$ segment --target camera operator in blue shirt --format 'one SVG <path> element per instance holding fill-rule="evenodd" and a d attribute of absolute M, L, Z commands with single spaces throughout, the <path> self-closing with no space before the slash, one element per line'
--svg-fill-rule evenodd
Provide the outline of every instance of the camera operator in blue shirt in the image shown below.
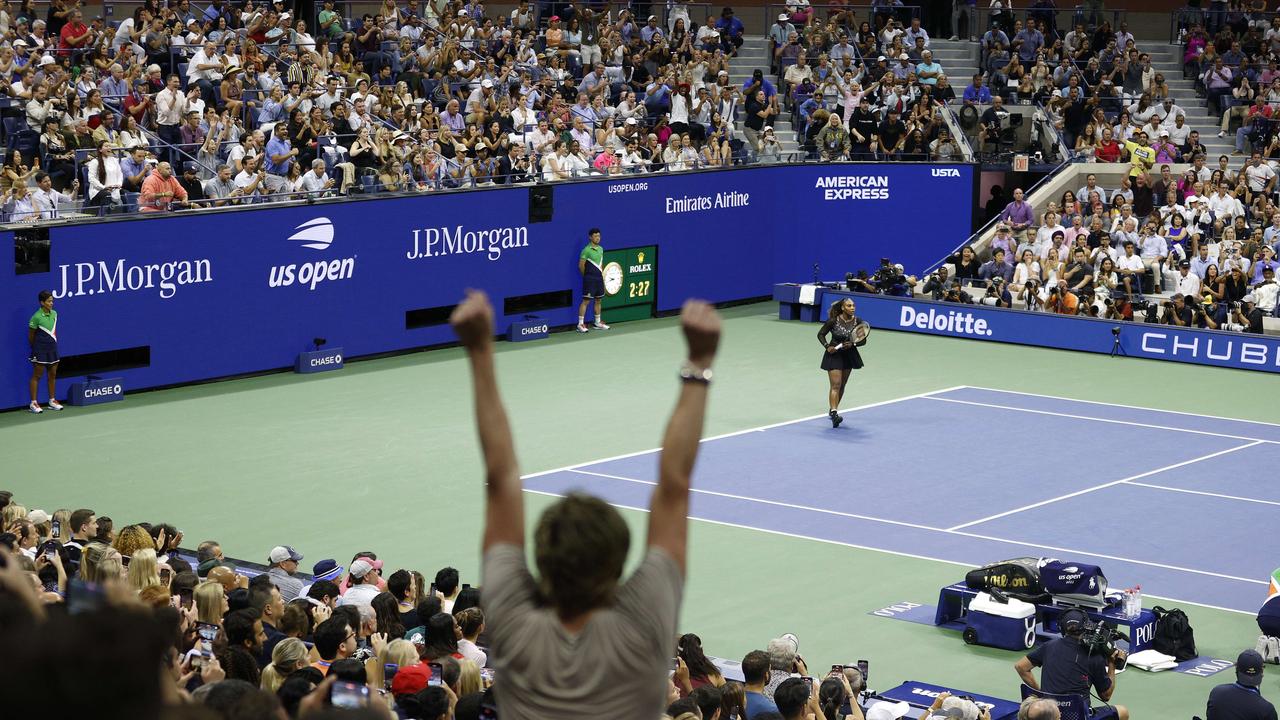
<path fill-rule="evenodd" d="M 1059 620 L 1062 636 L 1037 647 L 1017 662 L 1014 666 L 1022 680 L 1029 687 L 1049 693 L 1082 696 L 1087 704 L 1091 689 L 1097 690 L 1097 698 L 1108 703 L 1115 689 L 1116 664 L 1126 658 L 1124 651 L 1114 649 L 1105 657 L 1085 644 L 1083 636 L 1090 626 L 1088 617 L 1082 610 L 1071 609 L 1062 613 Z M 1090 717 L 1094 720 L 1111 719 L 1128 720 L 1129 714 L 1126 707 L 1107 705 L 1090 711 Z M 1032 670 L 1036 667 L 1041 667 L 1041 681 L 1037 682 Z"/>

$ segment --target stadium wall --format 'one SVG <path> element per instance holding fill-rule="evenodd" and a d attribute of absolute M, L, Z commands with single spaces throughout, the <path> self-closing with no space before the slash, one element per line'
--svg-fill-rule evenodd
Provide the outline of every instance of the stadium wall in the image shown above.
<path fill-rule="evenodd" d="M 776 281 L 809 281 L 817 263 L 826 277 L 873 266 L 885 255 L 913 270 L 930 265 L 970 233 L 976 178 L 971 165 L 849 163 L 750 168 L 555 185 L 550 221 L 533 222 L 531 199 L 543 186 L 187 213 L 50 227 L 49 270 L 19 274 L 11 264 L 0 270 L 0 288 L 11 345 L 0 364 L 0 408 L 24 407 L 29 369 L 23 337 L 40 289 L 53 290 L 60 315 L 58 334 L 64 363 L 59 392 L 83 374 L 110 372 L 128 391 L 285 368 L 319 336 L 342 348 L 349 358 L 453 342 L 447 312 L 468 287 L 484 288 L 496 302 L 499 332 L 532 310 L 553 327 L 576 323 L 577 261 L 588 227 L 601 227 L 606 249 L 656 245 L 657 311 L 674 310 L 691 295 L 719 302 L 767 296 Z"/>

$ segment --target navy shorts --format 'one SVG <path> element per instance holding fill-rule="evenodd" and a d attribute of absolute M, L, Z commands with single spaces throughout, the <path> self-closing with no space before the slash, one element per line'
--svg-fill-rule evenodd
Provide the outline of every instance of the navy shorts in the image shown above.
<path fill-rule="evenodd" d="M 599 299 L 605 297 L 605 290 L 602 276 L 598 274 L 589 274 L 583 276 L 583 285 L 582 294 L 584 299 Z"/>
<path fill-rule="evenodd" d="M 57 343 L 45 341 L 38 337 L 33 349 L 30 360 L 33 364 L 48 365 L 57 364 L 60 360 Z"/>

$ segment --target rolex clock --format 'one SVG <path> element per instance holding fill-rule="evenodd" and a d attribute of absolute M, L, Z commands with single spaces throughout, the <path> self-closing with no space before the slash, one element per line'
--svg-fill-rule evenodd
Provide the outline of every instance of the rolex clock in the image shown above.
<path fill-rule="evenodd" d="M 607 323 L 652 317 L 656 306 L 657 247 L 651 246 L 606 250 L 604 257 L 603 276 L 606 294 L 603 302 Z"/>
<path fill-rule="evenodd" d="M 618 261 L 613 261 L 606 264 L 603 269 L 603 278 L 605 290 L 608 296 L 616 295 L 623 288 L 624 280 L 624 273 L 622 265 Z"/>

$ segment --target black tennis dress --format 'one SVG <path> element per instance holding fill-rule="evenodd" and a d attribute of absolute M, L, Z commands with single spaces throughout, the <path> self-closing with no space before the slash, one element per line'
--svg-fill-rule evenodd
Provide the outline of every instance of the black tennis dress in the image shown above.
<path fill-rule="evenodd" d="M 838 370 L 851 370 L 860 369 L 865 365 L 856 347 L 866 342 L 854 344 L 852 340 L 855 329 L 861 321 L 855 316 L 847 322 L 840 316 L 833 320 L 828 320 L 822 326 L 817 336 L 824 349 L 821 365 L 823 371 Z M 832 352 L 826 352 L 825 348 L 836 344 L 845 344 L 845 348 Z M 829 333 L 831 337 L 829 343 L 826 337 Z"/>

